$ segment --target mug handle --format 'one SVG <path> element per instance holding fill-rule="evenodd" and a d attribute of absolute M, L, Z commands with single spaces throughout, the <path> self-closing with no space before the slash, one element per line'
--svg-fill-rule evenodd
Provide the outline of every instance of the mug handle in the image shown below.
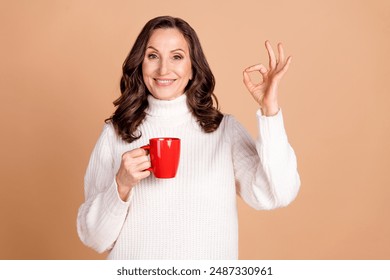
<path fill-rule="evenodd" d="M 150 154 L 150 145 L 149 144 L 147 145 L 146 145 L 139 147 L 149 152 Z M 153 168 L 151 167 L 146 169 L 145 168 L 145 172 L 147 170 L 152 172 L 153 170 Z"/>

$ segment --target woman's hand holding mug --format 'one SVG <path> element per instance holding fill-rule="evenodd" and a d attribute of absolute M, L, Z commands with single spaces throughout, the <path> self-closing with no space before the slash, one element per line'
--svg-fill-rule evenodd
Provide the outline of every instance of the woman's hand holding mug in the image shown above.
<path fill-rule="evenodd" d="M 147 169 L 151 167 L 151 163 L 147 155 L 147 151 L 141 148 L 137 148 L 123 154 L 120 167 L 116 176 L 116 180 L 118 187 L 118 191 L 120 198 L 125 202 L 132 188 L 132 187 L 136 185 L 139 181 L 149 176 L 150 176 L 151 172 Z"/>

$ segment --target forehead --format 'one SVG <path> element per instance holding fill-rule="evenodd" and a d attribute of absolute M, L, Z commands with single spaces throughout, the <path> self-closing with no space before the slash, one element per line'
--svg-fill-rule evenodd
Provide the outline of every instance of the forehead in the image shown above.
<path fill-rule="evenodd" d="M 186 52 L 188 52 L 189 48 L 188 44 L 183 35 L 178 29 L 174 28 L 167 28 L 163 29 L 161 28 L 153 31 L 152 35 L 151 35 L 147 44 L 147 48 L 151 46 L 161 51 L 165 50 L 170 51 L 168 50 L 182 49 Z"/>

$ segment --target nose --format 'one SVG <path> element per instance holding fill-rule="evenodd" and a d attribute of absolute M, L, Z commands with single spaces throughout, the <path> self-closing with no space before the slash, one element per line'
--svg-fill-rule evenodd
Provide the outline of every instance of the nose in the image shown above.
<path fill-rule="evenodd" d="M 169 65 L 167 60 L 166 59 L 162 59 L 160 60 L 159 69 L 159 74 L 162 76 L 169 73 Z"/>

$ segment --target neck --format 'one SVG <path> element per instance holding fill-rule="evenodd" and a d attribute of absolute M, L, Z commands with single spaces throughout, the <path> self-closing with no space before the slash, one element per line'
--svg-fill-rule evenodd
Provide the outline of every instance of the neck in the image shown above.
<path fill-rule="evenodd" d="M 191 112 L 190 111 L 187 104 L 187 98 L 185 94 L 184 94 L 172 100 L 163 100 L 157 99 L 150 95 L 148 97 L 148 101 L 149 105 L 146 112 L 150 117 L 169 118 L 175 118 L 186 115 Z"/>

